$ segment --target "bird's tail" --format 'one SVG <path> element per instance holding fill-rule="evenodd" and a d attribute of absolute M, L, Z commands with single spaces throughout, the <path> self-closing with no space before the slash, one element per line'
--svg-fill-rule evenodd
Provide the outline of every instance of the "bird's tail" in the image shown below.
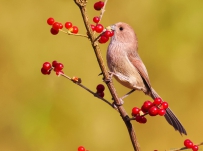
<path fill-rule="evenodd" d="M 174 129 L 179 131 L 181 135 L 183 134 L 187 135 L 187 133 L 185 129 L 182 125 L 181 123 L 176 116 L 169 107 L 168 109 L 167 107 L 166 111 L 165 118 L 170 125 L 174 127 Z M 157 98 L 161 98 L 152 87 L 151 89 L 151 93 L 149 94 L 153 99 Z"/>

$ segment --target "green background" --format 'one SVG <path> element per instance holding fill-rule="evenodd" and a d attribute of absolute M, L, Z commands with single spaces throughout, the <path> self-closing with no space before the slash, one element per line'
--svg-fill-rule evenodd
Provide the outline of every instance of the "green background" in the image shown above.
<path fill-rule="evenodd" d="M 1 21 L 0 28 L 0 60 L 1 64 L 0 87 L 0 151 L 77 151 L 77 147 L 82 145 L 91 151 L 127 151 L 133 150 L 125 125 L 117 112 L 81 88 L 62 77 L 57 77 L 54 72 L 49 76 L 41 75 L 40 70 L 43 62 L 56 60 L 65 64 L 64 72 L 69 76 L 76 76 L 81 77 L 84 85 L 94 91 L 97 84 L 102 83 L 102 77 L 97 76 L 100 72 L 94 53 L 88 40 L 84 38 L 71 36 L 61 33 L 56 36 L 49 34 L 50 27 L 46 23 L 47 18 L 53 17 L 60 22 L 72 21 L 74 25 L 78 25 L 80 34 L 86 33 L 79 9 L 72 0 L 45 0 L 41 1 L 31 0 L 0 0 L 0 17 Z M 202 68 L 203 62 L 203 1 L 197 0 L 192 1 L 176 0 L 121 1 L 109 0 L 102 21 L 103 26 L 107 26 L 120 21 L 126 22 L 132 26 L 137 34 L 139 46 L 139 52 L 148 70 L 152 86 L 169 104 L 188 132 L 188 136 L 182 136 L 171 127 L 167 123 L 163 117 L 147 117 L 148 121 L 145 125 L 136 122 L 132 122 L 137 134 L 140 145 L 143 151 L 148 151 L 156 149 L 161 151 L 183 146 L 184 139 L 189 138 L 195 143 L 203 142 L 203 118 L 203 84 L 202 80 L 203 74 Z M 126 99 L 124 106 L 129 114 L 134 106 L 141 106 L 144 101 L 150 99 L 141 92 L 135 92 Z M 92 8 L 95 1 L 89 0 L 87 8 L 90 20 L 99 13 Z M 130 91 L 114 81 L 119 97 Z M 101 45 L 102 54 L 105 60 L 107 44 Z M 107 89 L 105 89 L 105 99 L 112 100 Z"/>

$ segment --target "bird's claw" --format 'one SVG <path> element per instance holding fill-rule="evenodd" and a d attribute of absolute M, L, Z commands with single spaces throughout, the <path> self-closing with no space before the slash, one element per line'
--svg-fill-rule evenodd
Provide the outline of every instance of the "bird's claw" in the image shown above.
<path fill-rule="evenodd" d="M 121 98 L 120 100 L 120 103 L 118 104 L 114 102 L 112 104 L 113 107 L 114 105 L 114 108 L 117 108 L 117 106 L 121 106 L 125 103 L 124 102 Z M 113 100 L 113 98 L 111 99 Z"/>
<path fill-rule="evenodd" d="M 107 79 L 103 79 L 104 82 L 108 84 L 108 83 L 112 81 L 112 77 L 114 76 L 114 73 L 109 71 L 108 70 L 109 76 Z"/>

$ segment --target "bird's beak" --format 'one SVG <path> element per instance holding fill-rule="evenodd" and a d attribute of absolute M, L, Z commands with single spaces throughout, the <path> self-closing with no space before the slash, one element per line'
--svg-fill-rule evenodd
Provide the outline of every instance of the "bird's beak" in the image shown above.
<path fill-rule="evenodd" d="M 115 31 L 115 25 L 111 25 L 110 28 L 111 26 L 111 30 Z"/>
<path fill-rule="evenodd" d="M 112 25 L 105 28 L 108 30 L 116 31 L 115 30 L 115 25 Z"/>

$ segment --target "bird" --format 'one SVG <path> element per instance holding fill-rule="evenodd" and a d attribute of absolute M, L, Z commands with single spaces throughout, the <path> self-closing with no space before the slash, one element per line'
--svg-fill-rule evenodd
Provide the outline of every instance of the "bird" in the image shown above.
<path fill-rule="evenodd" d="M 107 51 L 106 58 L 108 67 L 110 71 L 118 82 L 124 86 L 133 90 L 133 91 L 137 90 L 142 91 L 153 99 L 157 98 L 161 98 L 156 91 L 152 88 L 147 70 L 143 62 L 138 53 L 138 43 L 136 35 L 132 27 L 126 23 L 122 22 L 118 22 L 110 26 L 111 29 L 114 33 L 108 46 Z M 181 135 L 183 134 L 187 135 L 187 133 L 185 129 L 174 113 L 173 114 L 172 110 L 169 108 L 166 109 L 166 113 L 164 116 L 168 123 L 176 129 Z"/>

